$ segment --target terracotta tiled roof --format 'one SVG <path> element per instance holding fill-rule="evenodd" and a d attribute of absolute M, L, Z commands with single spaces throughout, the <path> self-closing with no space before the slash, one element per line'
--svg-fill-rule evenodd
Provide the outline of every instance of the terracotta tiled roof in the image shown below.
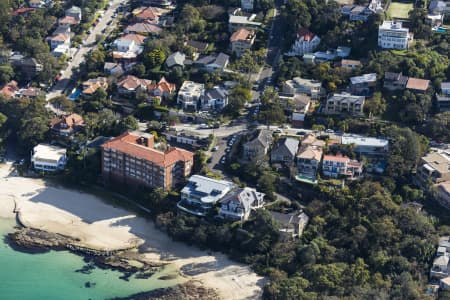
<path fill-rule="evenodd" d="M 71 16 L 66 16 L 62 18 L 60 18 L 58 22 L 61 24 L 69 24 L 73 25 L 81 23 L 79 22 L 81 21 Z"/>
<path fill-rule="evenodd" d="M 51 128 L 55 130 L 64 129 L 73 129 L 74 126 L 82 126 L 84 125 L 84 121 L 82 117 L 78 114 L 73 113 L 68 115 L 52 119 L 50 123 Z M 67 126 L 62 126 L 60 125 L 64 124 Z"/>
<path fill-rule="evenodd" d="M 324 161 L 342 162 L 349 162 L 350 160 L 347 156 L 337 155 L 324 155 L 323 160 Z"/>
<path fill-rule="evenodd" d="M 49 37 L 48 36 L 48 40 L 62 41 L 66 41 L 70 39 L 70 35 L 66 34 L 56 34 L 56 35 Z"/>
<path fill-rule="evenodd" d="M 17 82 L 13 80 L 3 86 L 0 90 L 0 94 L 2 94 L 8 97 L 13 97 L 15 93 L 19 90 Z"/>
<path fill-rule="evenodd" d="M 22 7 L 20 8 L 19 8 L 15 10 L 11 13 L 14 16 L 18 16 L 35 10 L 34 8 Z"/>
<path fill-rule="evenodd" d="M 98 88 L 102 88 L 107 89 L 108 87 L 108 85 L 107 78 L 103 77 L 97 77 L 99 78 L 90 79 L 84 82 L 83 83 L 83 89 L 82 93 L 85 94 L 92 94 L 96 92 Z"/>
<path fill-rule="evenodd" d="M 241 28 L 234 32 L 230 38 L 230 41 L 233 42 L 240 41 L 244 41 L 251 40 L 254 35 L 254 31 L 252 30 L 248 30 L 244 28 Z"/>
<path fill-rule="evenodd" d="M 163 167 L 167 167 L 172 165 L 179 161 L 187 162 L 188 161 L 192 161 L 194 155 L 192 152 L 178 148 L 171 148 L 164 152 L 154 149 L 138 143 L 140 136 L 127 132 L 107 142 L 101 146 L 104 149 L 111 149 L 142 159 L 153 162 L 155 164 Z"/>
<path fill-rule="evenodd" d="M 125 32 L 129 32 L 146 33 L 152 33 L 157 34 L 161 32 L 162 30 L 159 26 L 146 22 L 139 22 L 141 23 L 136 23 L 129 25 L 125 28 Z"/>
<path fill-rule="evenodd" d="M 145 41 L 146 37 L 144 36 L 143 35 L 130 33 L 131 34 L 127 34 L 119 38 L 119 39 L 124 40 L 128 40 L 133 41 L 136 43 L 134 44 L 140 45 Z"/>
<path fill-rule="evenodd" d="M 137 19 L 146 20 L 154 20 L 158 18 L 157 14 L 155 14 L 155 8 L 151 7 L 148 7 L 139 12 L 136 16 Z"/>
<path fill-rule="evenodd" d="M 407 89 L 411 89 L 425 91 L 428 89 L 429 84 L 429 80 L 427 80 L 415 78 L 410 77 L 408 80 L 406 87 Z"/>
<path fill-rule="evenodd" d="M 175 91 L 176 87 L 176 85 L 172 83 L 169 83 L 165 78 L 163 76 L 157 84 L 152 84 L 148 86 L 148 90 L 151 91 L 158 89 L 164 93 L 167 92 L 167 93 L 171 93 Z"/>
<path fill-rule="evenodd" d="M 304 40 L 309 42 L 310 41 L 315 37 L 315 34 L 308 30 L 309 29 L 304 28 L 300 28 L 297 34 L 297 38 L 299 38 L 303 37 Z"/>
<path fill-rule="evenodd" d="M 143 87 L 147 88 L 147 86 L 151 85 L 153 81 L 145 79 L 141 79 L 131 75 L 126 75 L 122 80 L 117 83 L 117 86 L 121 87 L 128 90 L 135 90 L 139 87 Z"/>

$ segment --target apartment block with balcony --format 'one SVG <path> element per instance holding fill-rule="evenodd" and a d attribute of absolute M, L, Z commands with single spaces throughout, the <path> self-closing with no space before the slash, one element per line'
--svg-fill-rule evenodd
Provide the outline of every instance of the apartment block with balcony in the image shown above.
<path fill-rule="evenodd" d="M 352 95 L 348 93 L 342 93 L 338 94 L 337 93 L 333 94 L 330 94 L 326 102 L 326 105 L 324 111 L 325 114 L 340 114 L 344 113 L 352 115 L 363 115 L 363 108 L 365 101 L 365 96 L 360 96 Z"/>
<path fill-rule="evenodd" d="M 197 83 L 190 81 L 184 81 L 178 93 L 177 100 L 177 104 L 181 105 L 182 109 L 188 111 L 197 111 L 199 107 L 201 99 L 204 96 L 205 90 L 204 84 Z"/>
<path fill-rule="evenodd" d="M 332 178 L 336 178 L 355 179 L 361 176 L 363 171 L 363 164 L 355 160 L 351 160 L 349 157 L 341 155 L 324 155 L 322 163 L 322 171 L 324 176 Z"/>
<path fill-rule="evenodd" d="M 413 39 L 413 34 L 409 32 L 409 29 L 402 26 L 402 22 L 394 21 L 384 21 L 382 25 L 379 26 L 378 39 L 378 46 L 384 49 L 408 49 L 409 45 Z"/>
<path fill-rule="evenodd" d="M 288 94 L 305 94 L 309 96 L 313 99 L 319 99 L 323 95 L 325 90 L 322 87 L 322 83 L 316 80 L 306 79 L 299 77 L 295 77 L 291 80 L 288 80 L 283 83 L 282 92 Z"/>
<path fill-rule="evenodd" d="M 183 149 L 171 147 L 163 151 L 155 148 L 153 135 L 136 132 L 127 132 L 101 145 L 102 147 L 102 173 L 103 179 L 107 182 L 135 186 L 140 186 L 150 188 L 161 188 L 165 190 L 169 190 L 179 184 L 184 182 L 185 178 L 191 174 L 193 163 L 193 153 Z"/>

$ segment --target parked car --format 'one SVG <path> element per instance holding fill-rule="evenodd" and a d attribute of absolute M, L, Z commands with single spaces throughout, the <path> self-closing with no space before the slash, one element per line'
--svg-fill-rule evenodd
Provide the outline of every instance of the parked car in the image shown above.
<path fill-rule="evenodd" d="M 219 150 L 219 146 L 214 146 L 216 147 L 212 148 L 212 151 L 218 151 Z"/>

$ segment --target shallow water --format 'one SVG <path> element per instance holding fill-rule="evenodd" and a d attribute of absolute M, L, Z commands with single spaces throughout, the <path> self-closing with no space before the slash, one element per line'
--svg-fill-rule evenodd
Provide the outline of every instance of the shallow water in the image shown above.
<path fill-rule="evenodd" d="M 53 299 L 75 300 L 90 299 L 107 299 L 113 297 L 122 297 L 145 291 L 172 286 L 180 283 L 180 278 L 169 280 L 157 280 L 161 276 L 175 273 L 175 267 L 167 266 L 148 279 L 140 279 L 132 277 L 127 281 L 119 278 L 123 275 L 120 271 L 104 270 L 94 267 L 88 275 L 77 271 L 87 265 L 82 257 L 67 251 L 52 251 L 41 254 L 29 254 L 13 250 L 5 241 L 6 234 L 13 231 L 14 220 L 0 218 L 0 299 L 4 300 Z M 91 283 L 91 287 L 86 287 L 87 282 Z"/>

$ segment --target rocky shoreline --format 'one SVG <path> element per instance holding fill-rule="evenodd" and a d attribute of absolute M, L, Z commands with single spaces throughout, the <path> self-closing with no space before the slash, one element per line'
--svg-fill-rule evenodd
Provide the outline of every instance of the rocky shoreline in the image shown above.
<path fill-rule="evenodd" d="M 83 272 L 89 272 L 89 264 L 92 264 L 100 268 L 117 270 L 125 274 L 122 279 L 127 280 L 130 276 L 135 275 L 140 278 L 149 278 L 161 267 L 166 264 L 150 263 L 144 259 L 142 255 L 135 249 L 121 251 L 109 252 L 98 251 L 77 246 L 78 241 L 72 238 L 40 230 L 23 227 L 18 229 L 14 232 L 9 234 L 7 238 L 8 243 L 16 250 L 28 253 L 44 253 L 51 250 L 58 250 L 56 251 L 67 250 L 82 255 L 88 264 L 86 268 L 78 271 Z"/>
<path fill-rule="evenodd" d="M 222 299 L 214 289 L 204 287 L 201 283 L 197 281 L 192 280 L 185 283 L 176 286 L 163 289 L 157 289 L 152 291 L 140 293 L 126 297 L 120 298 L 114 298 L 109 300 L 173 300 L 177 299 L 190 300 L 196 300 L 200 299 L 205 300 L 218 300 Z"/>

